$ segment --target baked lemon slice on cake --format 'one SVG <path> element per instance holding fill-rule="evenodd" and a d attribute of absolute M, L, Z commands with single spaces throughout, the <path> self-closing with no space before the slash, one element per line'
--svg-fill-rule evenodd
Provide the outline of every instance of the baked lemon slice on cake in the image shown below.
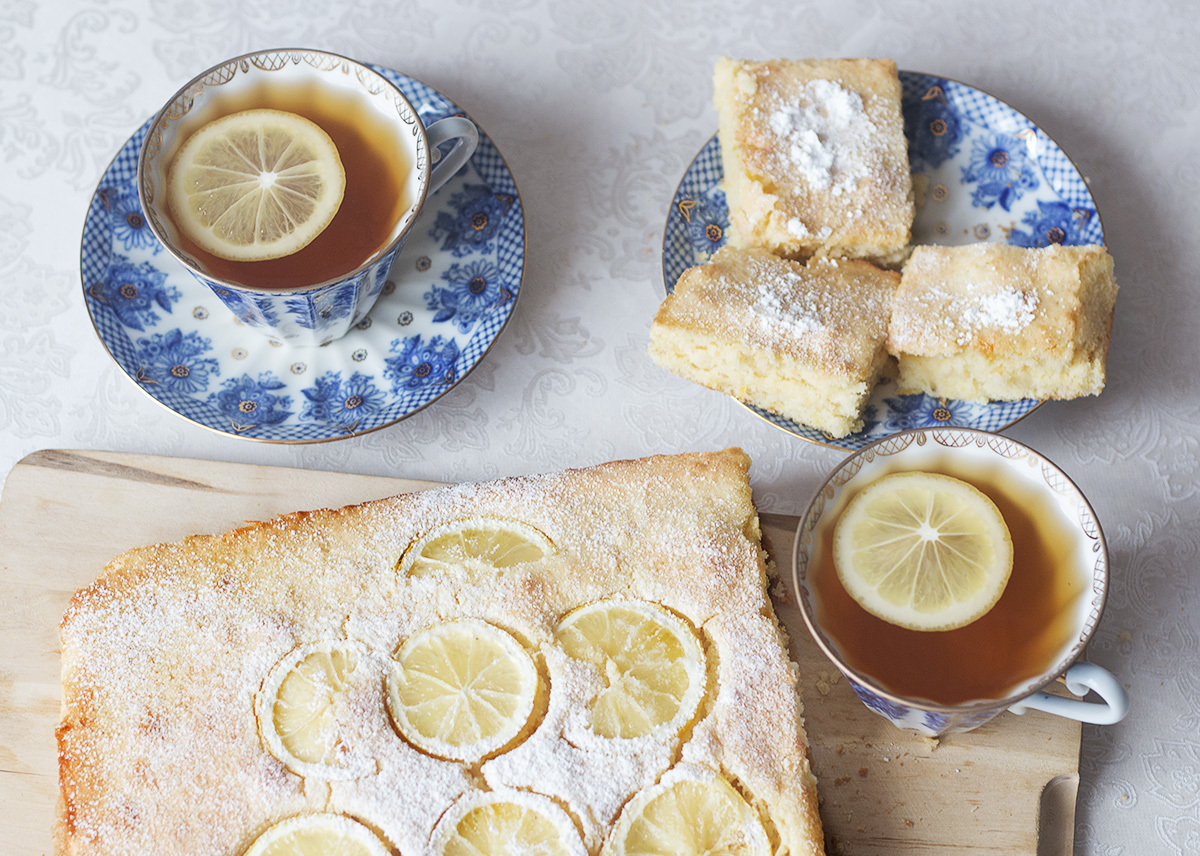
<path fill-rule="evenodd" d="M 513 519 L 480 516 L 452 520 L 438 526 L 419 537 L 406 549 L 398 564 L 400 575 L 421 576 L 462 566 L 481 566 L 494 569 L 502 569 L 541 559 L 554 553 L 554 545 L 544 533 L 529 524 Z"/>
<path fill-rule="evenodd" d="M 398 731 L 411 744 L 435 757 L 474 762 L 507 747 L 521 735 L 533 712 L 539 685 L 537 666 L 522 644 L 506 631 L 475 618 L 435 624 L 409 637 L 397 650 L 387 682 L 388 708 Z"/>
<path fill-rule="evenodd" d="M 711 771 L 697 769 L 684 772 L 676 771 L 661 782 L 638 793 L 625 805 L 601 852 L 601 856 L 771 856 L 772 850 L 769 839 L 757 813 L 728 781 Z"/>
<path fill-rule="evenodd" d="M 586 856 L 586 851 L 575 825 L 565 811 L 546 797 L 524 791 L 502 791 L 475 794 L 460 799 L 443 817 L 433 835 L 432 853 L 438 856 Z"/>
<path fill-rule="evenodd" d="M 869 612 L 889 622 L 912 630 L 939 631 L 963 627 L 981 617 L 1000 599 L 1011 573 L 1013 561 L 1012 539 L 1001 512 L 987 495 L 965 481 L 936 473 L 906 472 L 887 475 L 863 488 L 850 501 L 834 526 L 833 558 L 838 576 L 849 595 Z"/>
<path fill-rule="evenodd" d="M 635 600 L 606 600 L 584 606 L 568 614 L 556 630 L 556 639 L 567 655 L 592 665 L 599 671 L 605 687 L 588 702 L 589 727 L 596 735 L 609 738 L 638 738 L 652 733 L 678 735 L 695 715 L 705 688 L 706 669 L 704 652 L 694 631 L 682 619 L 657 604 Z"/>
<path fill-rule="evenodd" d="M 185 140 L 169 165 L 167 199 L 177 228 L 200 247 L 220 258 L 241 261 L 257 261 L 283 257 L 303 249 L 325 229 L 340 207 L 345 191 L 345 172 L 335 144 L 322 128 L 302 116 L 280 110 L 254 109 L 230 114 L 204 125 Z"/>
<path fill-rule="evenodd" d="M 390 856 L 391 851 L 369 828 L 343 815 L 322 813 L 294 816 L 269 828 L 253 843 L 243 856 Z"/>
<path fill-rule="evenodd" d="M 372 679 L 364 665 L 366 650 L 359 644 L 347 641 L 327 641 L 299 647 L 273 667 L 259 693 L 256 708 L 261 735 L 270 753 L 299 775 L 318 778 L 352 778 L 363 773 L 364 759 L 354 759 L 344 741 L 344 731 L 354 716 L 354 697 L 372 692 Z"/>

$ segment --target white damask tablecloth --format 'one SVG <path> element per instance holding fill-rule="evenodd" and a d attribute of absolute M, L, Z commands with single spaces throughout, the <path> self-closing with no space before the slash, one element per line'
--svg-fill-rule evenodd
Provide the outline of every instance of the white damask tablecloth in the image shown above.
<path fill-rule="evenodd" d="M 1015 106 L 1057 140 L 1087 178 L 1100 209 L 1121 288 L 1105 393 L 1097 398 L 1044 405 L 1007 432 L 1060 464 L 1092 500 L 1109 540 L 1113 571 L 1108 608 L 1088 655 L 1128 683 L 1134 708 L 1123 724 L 1084 728 L 1075 851 L 1086 854 L 1200 853 L 1200 284 L 1200 158 L 1200 10 L 1190 1 L 957 3 L 952 0 L 834 0 L 830 2 L 671 0 L 395 0 L 0 0 L 0 478 L 34 449 L 84 447 L 458 481 L 559 468 L 654 452 L 742 446 L 752 455 L 756 498 L 763 510 L 797 514 L 841 453 L 794 439 L 728 399 L 662 372 L 646 357 L 647 327 L 663 292 L 660 243 L 671 197 L 688 163 L 715 130 L 709 71 L 717 56 L 888 56 L 901 66 L 971 83 Z M 111 360 L 97 338 L 82 299 L 78 247 L 83 218 L 100 176 L 122 143 L 187 79 L 220 59 L 261 47 L 316 46 L 404 71 L 446 93 L 482 124 L 508 161 L 521 192 L 529 234 L 525 280 L 513 319 L 481 366 L 444 398 L 406 421 L 367 435 L 319 445 L 283 446 L 252 443 L 194 426 L 149 399 Z"/>

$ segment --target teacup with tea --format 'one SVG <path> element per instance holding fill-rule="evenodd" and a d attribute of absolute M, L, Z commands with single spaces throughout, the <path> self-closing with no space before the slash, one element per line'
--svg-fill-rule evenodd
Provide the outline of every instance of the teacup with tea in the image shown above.
<path fill-rule="evenodd" d="M 1040 709 L 1086 722 L 1111 723 L 1123 718 L 1129 704 L 1123 686 L 1104 668 L 1078 661 L 1102 614 L 1107 587 L 1108 559 L 1102 530 L 1084 495 L 1059 468 L 1033 450 L 1000 435 L 966 429 L 938 428 L 901 433 L 874 443 L 847 459 L 830 474 L 802 519 L 795 546 L 794 577 L 804 618 L 819 646 L 832 659 L 867 706 L 903 728 L 931 735 L 973 729 L 1005 710 Z M 1060 675 L 1076 696 L 1095 690 L 1101 701 L 1066 698 L 1042 690 Z"/>
<path fill-rule="evenodd" d="M 257 52 L 226 61 L 193 79 L 160 111 L 147 132 L 139 158 L 137 187 L 149 225 L 164 247 L 224 302 L 245 325 L 294 345 L 320 345 L 342 336 L 367 314 L 384 287 L 388 270 L 428 197 L 469 159 L 477 143 L 477 129 L 466 117 L 448 117 L 425 128 L 412 104 L 389 79 L 371 68 L 339 55 L 314 50 L 284 49 Z M 454 146 L 442 157 L 438 147 L 445 142 Z"/>

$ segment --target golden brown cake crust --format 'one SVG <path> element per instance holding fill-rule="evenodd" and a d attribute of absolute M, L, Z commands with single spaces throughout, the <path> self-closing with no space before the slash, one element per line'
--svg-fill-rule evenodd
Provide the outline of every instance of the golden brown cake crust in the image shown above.
<path fill-rule="evenodd" d="M 901 90 L 895 62 L 884 59 L 831 59 L 744 61 L 721 58 L 714 68 L 714 102 L 717 108 L 726 191 L 730 209 L 732 244 L 743 247 L 764 247 L 787 257 L 804 258 L 814 255 L 867 258 L 880 263 L 897 263 L 906 251 L 914 215 L 913 192 L 900 106 Z"/>
<path fill-rule="evenodd" d="M 1036 398 L 1066 398 L 1099 393 L 1103 387 L 1117 290 L 1111 257 L 1102 246 L 1051 246 L 1033 249 L 990 243 L 950 247 L 918 246 L 908 261 L 896 293 L 887 346 L 899 361 L 901 392 L 920 391 L 939 396 L 972 400 Z"/>
<path fill-rule="evenodd" d="M 868 373 L 886 339 L 892 294 L 901 276 L 860 260 L 814 260 L 807 264 L 784 259 L 764 250 L 724 247 L 705 264 L 686 270 L 656 315 L 654 324 L 679 326 L 695 332 L 709 332 L 731 342 L 744 341 L 751 346 L 787 354 L 832 374 L 861 379 Z"/>
<path fill-rule="evenodd" d="M 506 629 L 549 660 L 555 657 L 553 627 L 573 607 L 607 597 L 635 597 L 664 605 L 696 628 L 717 665 L 716 678 L 685 744 L 666 751 L 663 764 L 692 763 L 724 772 L 768 814 L 784 854 L 820 854 L 823 842 L 793 673 L 766 590 L 766 568 L 747 476 L 749 461 L 738 449 L 719 453 L 663 456 L 559 473 L 437 489 L 341 509 L 299 513 L 218 535 L 140 548 L 115 558 L 98 581 L 75 595 L 62 621 L 63 713 L 59 729 L 61 807 L 59 853 L 185 852 L 191 854 L 239 854 L 270 824 L 299 812 L 327 810 L 352 815 L 377 830 L 404 854 L 422 853 L 436 819 L 454 799 L 480 786 L 479 776 L 521 777 L 521 766 L 471 772 L 465 764 L 430 758 L 396 737 L 378 711 L 367 712 L 354 727 L 372 740 L 376 775 L 340 781 L 313 781 L 294 774 L 264 749 L 255 723 L 254 696 L 270 668 L 298 644 L 348 638 L 387 656 L 405 636 L 442 619 L 472 616 Z M 557 549 L 552 556 L 501 572 L 473 567 L 420 578 L 398 579 L 395 563 L 414 537 L 447 520 L 479 514 L 518 518 L 549 534 Z M 650 764 L 636 777 L 622 777 L 622 752 L 596 751 L 586 759 L 589 771 L 615 789 L 637 790 L 665 771 Z M 599 847 L 602 821 L 566 791 L 550 793 L 574 816 L 592 853 Z M 632 792 L 612 797 L 618 807 Z"/>
<path fill-rule="evenodd" d="M 900 276 L 861 260 L 811 259 L 807 264 L 781 258 L 765 250 L 724 247 L 708 263 L 686 270 L 659 310 L 651 328 L 650 354 L 659 364 L 681 376 L 839 437 L 861 427 L 860 412 L 886 361 L 885 345 L 892 295 Z"/>

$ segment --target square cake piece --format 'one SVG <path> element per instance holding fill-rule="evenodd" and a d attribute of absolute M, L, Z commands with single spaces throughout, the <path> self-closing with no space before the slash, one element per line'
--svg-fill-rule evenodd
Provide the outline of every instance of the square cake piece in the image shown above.
<path fill-rule="evenodd" d="M 57 849 L 60 854 L 146 853 L 237 856 L 301 851 L 285 845 L 302 838 L 316 851 L 376 855 L 506 852 L 617 854 L 636 851 L 645 813 L 695 832 L 674 852 L 736 852 L 756 856 L 820 856 L 823 841 L 794 671 L 766 589 L 769 569 L 748 480 L 749 458 L 734 449 L 609 463 L 582 470 L 434 489 L 336 510 L 298 513 L 226 533 L 136 549 L 113 560 L 98 581 L 75 595 L 61 624 L 63 709 L 58 735 L 61 794 Z"/>
<path fill-rule="evenodd" d="M 901 276 L 860 260 L 815 259 L 805 263 L 780 258 L 764 250 L 724 247 L 708 263 L 686 270 L 658 311 L 651 328 L 649 353 L 658 364 L 685 378 L 840 438 L 861 428 L 861 411 L 888 360 L 885 345 L 892 295 Z"/>
<path fill-rule="evenodd" d="M 725 191 L 730 213 L 730 242 L 739 247 L 763 247 L 792 258 L 821 256 L 865 258 L 884 265 L 898 263 L 907 251 L 914 215 L 913 193 L 901 107 L 901 89 L 895 62 L 882 59 L 819 59 L 752 62 L 721 58 L 714 67 L 714 99 L 718 117 Z"/>
<path fill-rule="evenodd" d="M 887 348 L 898 359 L 900 391 L 971 401 L 1038 399 L 1065 399 L 1101 393 L 1106 379 L 1106 363 L 1117 291 L 1111 255 L 1101 246 L 1059 246 L 1031 249 L 991 243 L 950 247 L 917 246 L 905 267 L 894 303 Z"/>

